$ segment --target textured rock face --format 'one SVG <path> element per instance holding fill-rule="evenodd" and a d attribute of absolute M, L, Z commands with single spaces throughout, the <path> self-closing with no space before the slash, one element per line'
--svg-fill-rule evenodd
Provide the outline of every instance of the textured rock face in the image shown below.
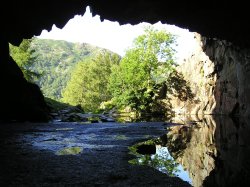
<path fill-rule="evenodd" d="M 178 67 L 178 71 L 183 75 L 185 80 L 189 83 L 191 90 L 195 97 L 191 99 L 184 101 L 179 100 L 177 97 L 170 96 L 172 100 L 171 102 L 175 113 L 184 114 L 222 114 L 233 115 L 250 116 L 250 98 L 248 97 L 250 94 L 250 51 L 241 49 L 232 45 L 231 43 L 214 39 L 208 39 L 197 34 L 195 34 L 197 44 L 195 49 L 191 55 Z"/>

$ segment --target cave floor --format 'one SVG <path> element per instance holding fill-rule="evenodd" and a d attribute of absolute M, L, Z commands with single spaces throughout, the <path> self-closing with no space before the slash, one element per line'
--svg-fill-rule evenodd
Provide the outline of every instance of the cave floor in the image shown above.
<path fill-rule="evenodd" d="M 98 123 L 94 124 L 68 123 L 56 123 L 22 123 L 0 124 L 0 145 L 1 149 L 0 154 L 0 186 L 92 186 L 179 186 L 191 186 L 177 177 L 170 177 L 152 168 L 145 166 L 131 165 L 127 162 L 136 156 L 129 154 L 128 147 L 138 142 L 161 136 L 166 132 L 165 127 L 167 125 L 159 122 L 135 123 L 122 124 L 116 123 Z"/>

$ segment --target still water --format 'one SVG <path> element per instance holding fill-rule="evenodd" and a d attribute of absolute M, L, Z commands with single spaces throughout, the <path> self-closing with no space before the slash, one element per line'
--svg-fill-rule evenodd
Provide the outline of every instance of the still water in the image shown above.
<path fill-rule="evenodd" d="M 178 177 L 185 181 L 189 182 L 193 187 L 210 186 L 250 186 L 250 128 L 249 119 L 239 119 L 226 117 L 204 116 L 200 117 L 194 116 L 179 116 L 171 121 L 182 125 L 174 125 L 166 128 L 167 132 L 165 135 L 157 139 L 144 142 L 146 144 L 155 144 L 155 154 L 136 154 L 136 159 L 130 161 L 131 164 L 136 164 L 150 166 L 168 175 Z"/>

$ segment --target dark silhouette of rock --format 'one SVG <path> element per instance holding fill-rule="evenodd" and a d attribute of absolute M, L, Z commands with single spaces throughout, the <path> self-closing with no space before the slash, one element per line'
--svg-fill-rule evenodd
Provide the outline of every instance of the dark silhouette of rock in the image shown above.
<path fill-rule="evenodd" d="M 8 121 L 12 120 L 19 121 L 48 121 L 49 117 L 48 112 L 49 114 L 49 109 L 45 103 L 44 98 L 38 86 L 34 84 L 27 82 L 24 77 L 22 72 L 14 61 L 9 55 L 8 43 L 0 42 L 0 56 L 1 60 L 0 65 L 0 80 L 1 86 L 0 97 L 1 101 L 0 114 L 0 121 Z"/>

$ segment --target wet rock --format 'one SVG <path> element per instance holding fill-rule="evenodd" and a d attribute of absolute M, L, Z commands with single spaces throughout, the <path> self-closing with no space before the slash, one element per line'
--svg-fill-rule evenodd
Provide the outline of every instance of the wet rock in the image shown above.
<path fill-rule="evenodd" d="M 95 119 L 90 120 L 91 123 L 98 123 L 99 121 Z"/>
<path fill-rule="evenodd" d="M 108 117 L 104 115 L 100 115 L 99 117 L 102 122 L 114 122 L 116 121 L 112 118 Z"/>
<path fill-rule="evenodd" d="M 0 172 L 0 186 L 100 186 L 147 186 L 153 186 L 157 183 L 157 187 L 174 186 L 182 187 L 191 185 L 176 177 L 171 177 L 150 167 L 134 165 L 129 165 L 129 160 L 136 157 L 128 153 L 128 148 L 138 142 L 145 140 L 145 134 L 149 134 L 148 139 L 161 135 L 165 133 L 162 123 L 151 123 L 129 124 L 107 123 L 79 125 L 81 123 L 75 123 L 67 122 L 69 123 L 39 124 L 4 124 L 0 126 L 0 147 L 2 151 L 0 153 L 0 163 L 1 167 Z M 22 142 L 20 144 L 12 143 L 12 145 L 8 145 L 1 143 L 5 140 Z M 13 139 L 13 130 L 15 130 L 16 137 Z M 147 126 L 154 127 L 152 128 L 141 128 Z M 16 153 L 29 153 L 24 155 Z"/>
<path fill-rule="evenodd" d="M 70 107 L 66 108 L 57 112 L 58 113 L 54 112 L 50 114 L 53 118 L 54 120 L 52 121 L 70 122 L 87 122 L 91 123 L 108 122 L 114 122 L 116 121 L 112 118 L 108 116 L 110 115 L 108 113 L 107 115 L 101 114 L 83 113 L 83 111 L 77 107 Z"/>

